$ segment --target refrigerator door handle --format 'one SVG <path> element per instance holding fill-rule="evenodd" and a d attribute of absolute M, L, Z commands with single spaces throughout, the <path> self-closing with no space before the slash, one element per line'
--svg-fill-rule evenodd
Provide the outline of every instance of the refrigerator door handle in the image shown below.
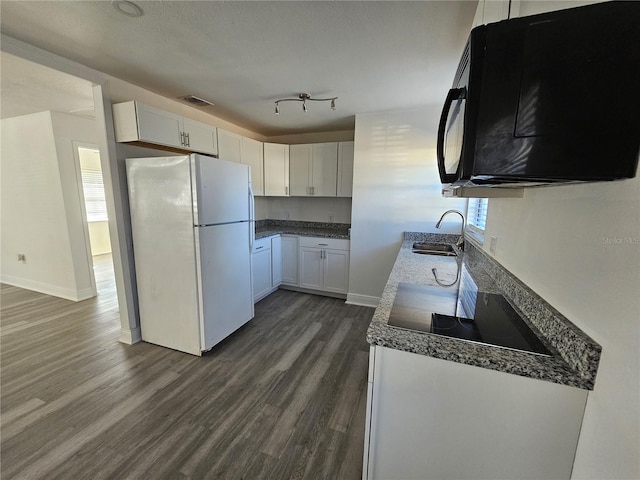
<path fill-rule="evenodd" d="M 248 191 L 249 199 L 249 210 L 250 216 L 249 220 L 250 230 L 250 250 L 252 250 L 254 245 L 255 239 L 255 213 L 254 198 L 254 194 L 252 188 L 251 183 L 249 183 Z"/>

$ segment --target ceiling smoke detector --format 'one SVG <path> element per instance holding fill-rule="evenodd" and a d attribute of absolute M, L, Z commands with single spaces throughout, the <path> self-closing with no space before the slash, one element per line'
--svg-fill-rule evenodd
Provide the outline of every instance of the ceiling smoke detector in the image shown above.
<path fill-rule="evenodd" d="M 127 16 L 132 17 L 139 17 L 143 15 L 143 10 L 136 4 L 130 1 L 126 0 L 113 0 L 111 3 L 114 8 L 120 13 Z"/>
<path fill-rule="evenodd" d="M 192 105 L 200 107 L 210 106 L 214 106 L 214 103 L 208 101 L 193 95 L 184 95 L 186 96 L 178 97 L 178 98 Z"/>

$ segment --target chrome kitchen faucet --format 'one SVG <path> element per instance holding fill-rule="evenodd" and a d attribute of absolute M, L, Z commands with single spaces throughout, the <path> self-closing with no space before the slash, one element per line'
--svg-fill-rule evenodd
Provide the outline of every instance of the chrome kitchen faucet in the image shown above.
<path fill-rule="evenodd" d="M 456 210 L 448 210 L 443 213 L 438 222 L 436 223 L 435 227 L 439 229 L 441 226 L 442 222 L 446 215 L 450 213 L 456 213 L 460 215 L 462 219 L 462 224 L 461 233 L 456 243 L 457 247 L 464 251 L 464 233 L 466 222 L 464 215 L 460 211 Z"/>

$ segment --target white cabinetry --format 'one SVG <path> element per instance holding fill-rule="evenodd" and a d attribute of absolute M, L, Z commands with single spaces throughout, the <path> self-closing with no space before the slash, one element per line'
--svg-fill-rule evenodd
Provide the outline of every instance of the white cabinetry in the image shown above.
<path fill-rule="evenodd" d="M 241 163 L 251 167 L 252 188 L 255 196 L 264 196 L 264 182 L 263 159 L 263 143 L 246 137 L 242 137 L 241 146 Z"/>
<path fill-rule="evenodd" d="M 255 241 L 252 256 L 253 284 L 253 292 L 254 302 L 258 301 L 270 293 L 272 286 L 272 272 L 271 249 L 271 238 L 263 238 Z"/>
<path fill-rule="evenodd" d="M 276 290 L 282 282 L 282 247 L 280 234 L 274 236 L 257 239 L 254 244 L 252 255 L 252 266 L 254 299 L 254 303 L 262 299 Z"/>
<path fill-rule="evenodd" d="M 368 480 L 397 478 L 412 479 L 570 479 L 587 396 L 586 390 L 373 345 L 371 349 L 363 477 Z"/>
<path fill-rule="evenodd" d="M 304 144 L 300 145 L 290 145 L 290 196 L 307 196 L 311 195 L 310 184 L 312 153 L 312 144 Z"/>
<path fill-rule="evenodd" d="M 349 248 L 349 240 L 333 239 L 310 237 L 299 237 L 299 286 L 303 288 L 343 294 L 348 293 Z"/>
<path fill-rule="evenodd" d="M 218 141 L 219 159 L 225 160 L 237 163 L 241 163 L 242 136 L 222 129 L 218 129 Z"/>
<path fill-rule="evenodd" d="M 340 142 L 338 145 L 337 196 L 340 197 L 352 197 L 354 157 L 354 142 Z"/>
<path fill-rule="evenodd" d="M 266 196 L 289 196 L 289 165 L 290 161 L 289 152 L 289 146 L 284 144 L 264 143 L 264 184 Z"/>
<path fill-rule="evenodd" d="M 336 141 L 329 143 L 294 145 L 290 146 L 290 178 L 291 196 L 336 196 L 337 170 L 337 164 L 338 150 Z"/>
<path fill-rule="evenodd" d="M 263 159 L 263 143 L 219 128 L 218 133 L 218 142 L 219 158 L 225 160 L 248 165 L 251 167 L 252 188 L 255 196 L 264 196 Z"/>
<path fill-rule="evenodd" d="M 135 101 L 130 101 L 113 105 L 115 134 L 117 142 L 137 142 L 175 148 L 181 151 L 186 151 L 217 155 L 218 153 L 216 128 L 212 126 L 193 120 Z"/>
<path fill-rule="evenodd" d="M 207 153 L 213 155 L 218 155 L 217 136 L 216 128 L 200 122 L 186 118 L 183 118 L 183 133 L 188 149 L 195 152 Z"/>
<path fill-rule="evenodd" d="M 298 285 L 298 237 L 289 235 L 281 235 L 282 259 L 282 283 L 295 286 Z"/>
<path fill-rule="evenodd" d="M 270 237 L 271 243 L 271 253 L 272 275 L 271 285 L 273 289 L 277 287 L 282 283 L 283 274 L 282 251 L 282 240 L 280 235 Z"/>

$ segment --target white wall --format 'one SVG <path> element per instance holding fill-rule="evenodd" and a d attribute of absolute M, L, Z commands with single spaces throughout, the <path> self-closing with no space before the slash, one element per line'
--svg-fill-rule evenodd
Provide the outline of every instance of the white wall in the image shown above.
<path fill-rule="evenodd" d="M 111 253 L 111 245 L 108 226 L 108 221 L 103 221 L 101 222 L 89 222 L 88 224 L 91 249 L 91 255 L 93 256 Z"/>
<path fill-rule="evenodd" d="M 498 237 L 496 259 L 575 324 L 601 344 L 603 351 L 594 391 L 589 396 L 573 474 L 575 479 L 640 479 L 640 286 L 640 178 L 620 182 L 548 187 L 526 190 L 523 199 L 490 199 L 485 239 Z"/>
<path fill-rule="evenodd" d="M 435 224 L 446 209 L 457 209 L 466 212 L 467 199 L 442 198 L 436 160 L 436 146 L 437 128 L 441 105 L 406 110 L 357 115 L 355 133 L 354 176 L 352 207 L 351 258 L 348 302 L 377 305 L 400 247 L 403 231 L 415 231 L 449 233 L 459 233 L 461 228 L 459 216 L 449 216 L 441 229 L 436 229 Z"/>
<path fill-rule="evenodd" d="M 338 223 L 351 223 L 351 210 L 352 202 L 351 198 L 313 197 L 314 198 L 302 197 L 270 197 L 268 207 L 268 218 L 272 219 L 291 220 L 313 221 L 318 222 L 330 222 L 330 216 L 333 216 L 333 222 Z"/>
<path fill-rule="evenodd" d="M 58 113 L 42 112 L 34 114 L 2 120 L 2 235 L 2 282 L 73 300 L 80 300 L 95 295 L 95 283 L 89 257 L 84 224 L 79 168 L 75 161 L 73 141 L 95 142 L 95 126 L 93 121 Z M 17 253 L 26 254 L 26 263 L 17 262 Z"/>

